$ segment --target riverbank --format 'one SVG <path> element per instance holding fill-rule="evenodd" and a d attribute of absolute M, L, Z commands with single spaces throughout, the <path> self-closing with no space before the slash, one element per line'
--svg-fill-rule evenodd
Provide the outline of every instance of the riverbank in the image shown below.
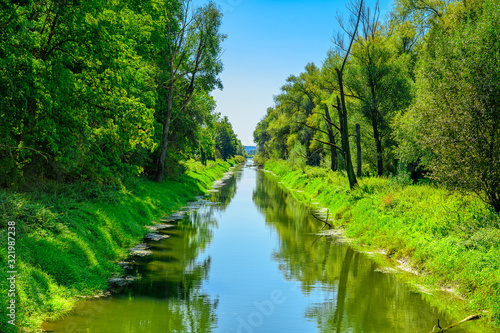
<path fill-rule="evenodd" d="M 285 186 L 291 189 L 295 197 L 314 206 L 328 209 L 329 222 L 339 229 L 356 245 L 368 246 L 374 251 L 382 252 L 394 262 L 404 263 L 407 269 L 415 273 L 409 277 L 412 284 L 428 294 L 428 298 L 438 306 L 454 312 L 456 317 L 479 313 L 483 315 L 483 322 L 488 322 L 492 326 L 500 327 L 500 217 L 488 209 L 486 205 L 475 197 L 452 192 L 432 185 L 409 185 L 404 179 L 364 178 L 359 181 L 359 188 L 351 192 L 348 188 L 347 177 L 323 168 L 307 167 L 296 170 L 285 161 L 267 161 L 264 168 L 273 172 Z M 442 303 L 442 290 L 446 290 L 452 302 Z"/>
<path fill-rule="evenodd" d="M 107 279 L 120 273 L 119 260 L 127 256 L 130 248 L 140 241 L 147 232 L 145 226 L 152 225 L 162 217 L 180 208 L 196 196 L 207 191 L 230 167 L 237 164 L 236 160 L 211 162 L 205 167 L 200 163 L 192 161 L 185 163 L 187 171 L 173 180 L 166 180 L 160 184 L 143 178 L 130 180 L 121 185 L 105 186 L 89 183 L 60 184 L 53 182 L 38 184 L 37 188 L 18 193 L 0 189 L 1 225 L 3 232 L 0 239 L 2 246 L 0 278 L 1 282 L 0 332 L 17 332 L 16 328 L 24 327 L 26 332 L 39 328 L 43 320 L 53 320 L 68 312 L 79 297 L 96 295 L 107 288 Z M 10 250 L 15 250 L 15 262 L 8 262 L 7 253 L 7 244 L 7 227 L 15 225 L 15 244 Z M 9 290 L 11 284 L 5 282 L 9 276 L 8 264 L 15 264 L 15 290 Z M 8 323 L 10 310 L 6 306 L 14 299 L 15 312 L 14 325 Z"/>

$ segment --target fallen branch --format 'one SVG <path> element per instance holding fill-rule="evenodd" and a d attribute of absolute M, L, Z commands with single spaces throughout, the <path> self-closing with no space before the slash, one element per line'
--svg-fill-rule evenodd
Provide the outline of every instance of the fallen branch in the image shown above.
<path fill-rule="evenodd" d="M 439 318 L 438 320 L 438 324 L 434 326 L 432 331 L 429 333 L 438 333 L 445 332 L 455 327 L 460 325 L 465 322 L 470 321 L 472 321 L 480 319 L 481 316 L 479 315 L 472 315 L 468 317 L 459 322 L 455 323 L 444 328 L 441 328 L 439 324 Z"/>
<path fill-rule="evenodd" d="M 326 221 L 321 219 L 318 217 L 313 213 L 311 213 L 313 217 L 314 217 L 318 220 L 322 222 L 326 225 L 327 225 L 331 228 L 333 228 L 333 224 L 332 226 L 328 221 L 328 216 L 329 212 L 328 210 L 327 217 Z"/>

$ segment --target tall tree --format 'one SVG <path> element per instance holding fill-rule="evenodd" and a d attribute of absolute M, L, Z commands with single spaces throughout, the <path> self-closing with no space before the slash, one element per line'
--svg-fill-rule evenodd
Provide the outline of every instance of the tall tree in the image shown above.
<path fill-rule="evenodd" d="M 175 1 L 166 1 L 160 9 L 163 15 L 158 28 L 160 38 L 164 38 L 164 46 L 160 47 L 161 61 L 158 67 L 163 71 L 159 77 L 161 87 L 165 90 L 162 94 L 165 99 L 165 109 L 160 111 L 162 122 L 162 133 L 160 151 L 157 163 L 156 181 L 161 182 L 164 176 L 170 126 L 174 112 L 178 115 L 182 113 L 191 101 L 196 89 L 211 90 L 216 87 L 223 88 L 218 76 L 222 69 L 222 63 L 220 62 L 221 44 L 226 37 L 219 32 L 222 15 L 213 2 L 197 9 L 194 13 L 190 13 L 190 0 Z"/>
<path fill-rule="evenodd" d="M 441 34 L 437 33 L 428 54 L 424 57 L 418 78 L 419 92 L 415 108 L 418 113 L 422 114 L 420 127 L 422 131 L 420 141 L 426 149 L 432 151 L 432 157 L 423 162 L 429 167 L 433 177 L 452 187 L 473 191 L 491 205 L 496 212 L 500 212 L 500 55 L 498 51 L 500 47 L 500 5 L 498 1 L 486 0 L 478 20 L 473 20 L 464 15 L 463 21 L 453 28 L 443 26 Z"/>
<path fill-rule="evenodd" d="M 216 147 L 221 157 L 225 160 L 236 155 L 238 148 L 241 144 L 233 131 L 232 126 L 226 115 L 222 119 L 215 124 L 215 137 Z"/>
<path fill-rule="evenodd" d="M 336 105 L 332 104 L 333 107 L 337 109 L 340 124 L 339 128 L 341 136 L 341 141 L 342 145 L 341 150 L 344 158 L 344 162 L 348 177 L 350 188 L 353 189 L 357 184 L 356 176 L 353 168 L 349 141 L 348 120 L 348 115 L 346 101 L 346 97 L 344 85 L 344 72 L 345 66 L 349 58 L 352 46 L 358 35 L 358 29 L 364 5 L 363 0 L 355 4 L 351 4 L 350 9 L 353 14 L 350 19 L 350 27 L 345 27 L 345 26 L 340 18 L 339 22 L 344 31 L 348 36 L 349 43 L 346 49 L 344 46 L 344 40 L 345 36 L 339 33 L 335 41 L 337 48 L 337 54 L 339 55 L 343 53 L 341 64 L 335 68 L 338 86 L 338 94 L 336 97 Z"/>
<path fill-rule="evenodd" d="M 83 2 L 50 0 L 46 1 L 29 1 L 3 2 L 0 6 L 0 113 L 4 120 L 0 126 L 0 146 L 2 183 L 10 185 L 21 181 L 23 177 L 54 177 L 60 179 L 86 178 L 101 182 L 111 181 L 131 172 L 140 172 L 140 166 L 130 164 L 130 157 L 138 148 L 155 147 L 152 141 L 153 109 L 154 103 L 151 99 L 151 71 L 138 53 L 139 45 L 149 38 L 150 28 L 145 17 L 130 10 L 125 3 L 118 1 L 107 3 L 91 0 Z"/>
<path fill-rule="evenodd" d="M 380 177 L 384 174 L 384 166 L 388 161 L 384 161 L 386 145 L 388 149 L 392 141 L 390 125 L 392 119 L 397 111 L 407 108 L 411 101 L 411 82 L 404 66 L 407 55 L 398 55 L 392 41 L 384 35 L 379 17 L 378 2 L 372 11 L 368 6 L 362 11 L 361 28 L 361 33 L 353 48 L 353 57 L 348 80 L 350 90 L 360 102 L 361 111 L 371 125 L 376 152 L 377 172 Z"/>

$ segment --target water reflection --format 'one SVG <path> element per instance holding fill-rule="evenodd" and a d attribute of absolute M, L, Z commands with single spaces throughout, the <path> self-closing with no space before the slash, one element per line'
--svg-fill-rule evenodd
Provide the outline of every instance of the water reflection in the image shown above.
<path fill-rule="evenodd" d="M 286 279 L 300 281 L 302 292 L 306 295 L 324 293 L 323 300 L 311 303 L 305 310 L 305 317 L 315 321 L 320 332 L 426 332 L 432 330 L 437 318 L 442 318 L 441 323 L 446 322 L 445 315 L 430 307 L 416 294 L 394 276 L 377 272 L 377 265 L 365 255 L 354 251 L 348 246 L 336 243 L 334 239 L 315 235 L 323 225 L 310 215 L 307 207 L 298 203 L 291 195 L 286 193 L 272 177 L 262 172 L 259 176 L 253 198 L 259 209 L 265 214 L 267 223 L 277 230 L 280 240 L 280 245 L 273 258 L 279 262 L 279 267 Z M 466 332 L 457 328 L 456 332 Z"/>
<path fill-rule="evenodd" d="M 211 191 L 211 201 L 220 203 L 217 210 L 224 211 L 236 194 L 237 192 L 237 184 L 241 181 L 243 174 L 241 171 L 241 166 L 235 168 L 235 172 L 233 173 L 231 177 L 224 182 L 224 186 L 220 188 L 215 192 Z"/>
<path fill-rule="evenodd" d="M 310 216 L 307 208 L 281 189 L 275 180 L 252 168 L 246 168 L 244 172 L 237 171 L 218 192 L 211 194 L 211 201 L 188 213 L 187 217 L 161 232 L 170 238 L 149 244 L 153 252 L 151 256 L 135 259 L 135 266 L 127 274 L 142 277 L 140 281 L 125 287 L 121 293 L 110 298 L 81 303 L 69 317 L 62 321 L 46 324 L 44 328 L 49 331 L 97 333 L 106 332 L 243 332 L 247 333 L 276 332 L 362 332 L 429 332 L 438 318 L 445 317 L 423 302 L 419 295 L 413 293 L 394 276 L 378 272 L 376 264 L 366 256 L 328 238 L 316 235 L 322 224 Z"/>
<path fill-rule="evenodd" d="M 129 276 L 137 276 L 141 279 L 123 288 L 120 293 L 108 298 L 83 302 L 77 305 L 72 314 L 61 321 L 43 324 L 43 328 L 50 332 L 83 332 L 87 333 L 114 332 L 211 332 L 217 323 L 216 311 L 219 299 L 200 290 L 201 283 L 209 274 L 211 258 L 197 260 L 200 254 L 209 244 L 217 225 L 216 213 L 224 210 L 236 193 L 237 184 L 242 174 L 237 174 L 226 181 L 226 185 L 217 192 L 211 193 L 206 204 L 199 209 L 190 210 L 184 219 L 175 222 L 173 227 L 158 232 L 169 237 L 163 241 L 148 243 L 152 252 L 150 256 L 134 258 L 134 267 L 124 272 Z"/>

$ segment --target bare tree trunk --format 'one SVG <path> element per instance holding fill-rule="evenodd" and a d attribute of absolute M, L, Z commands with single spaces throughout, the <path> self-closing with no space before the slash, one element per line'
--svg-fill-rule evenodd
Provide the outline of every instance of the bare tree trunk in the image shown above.
<path fill-rule="evenodd" d="M 344 158 L 344 165 L 347 172 L 350 188 L 352 191 L 357 185 L 357 180 L 353 168 L 350 150 L 347 115 L 347 112 L 343 82 L 343 71 L 349 56 L 352 45 L 356 37 L 359 24 L 362 15 L 363 5 L 363 0 L 360 0 L 353 32 L 348 34 L 351 36 L 350 42 L 345 54 L 341 67 L 336 69 L 337 78 L 340 97 L 340 100 L 338 95 L 337 97 L 337 108 L 339 116 L 343 156 Z M 343 40 L 339 38 L 338 44 L 339 46 L 343 45 Z"/>
<path fill-rule="evenodd" d="M 333 171 L 337 171 L 338 167 L 337 153 L 337 149 L 335 147 L 335 137 L 333 133 L 333 129 L 331 124 L 332 122 L 331 118 L 329 113 L 328 106 L 325 106 L 325 116 L 327 120 L 326 124 L 328 133 L 329 140 L 332 145 L 330 145 L 331 161 L 331 170 Z"/>
<path fill-rule="evenodd" d="M 353 189 L 357 184 L 357 180 L 353 168 L 350 150 L 347 116 L 347 111 L 345 101 L 344 89 L 343 84 L 343 75 L 342 71 L 337 69 L 337 74 L 339 86 L 340 94 L 340 100 L 337 95 L 337 101 L 340 124 L 341 135 L 342 147 L 344 158 L 344 162 L 345 168 L 347 172 L 350 188 Z"/>
<path fill-rule="evenodd" d="M 356 136 L 357 156 L 357 176 L 360 177 L 361 177 L 362 173 L 362 168 L 361 149 L 361 144 L 360 129 L 360 125 L 358 124 L 356 124 Z"/>

